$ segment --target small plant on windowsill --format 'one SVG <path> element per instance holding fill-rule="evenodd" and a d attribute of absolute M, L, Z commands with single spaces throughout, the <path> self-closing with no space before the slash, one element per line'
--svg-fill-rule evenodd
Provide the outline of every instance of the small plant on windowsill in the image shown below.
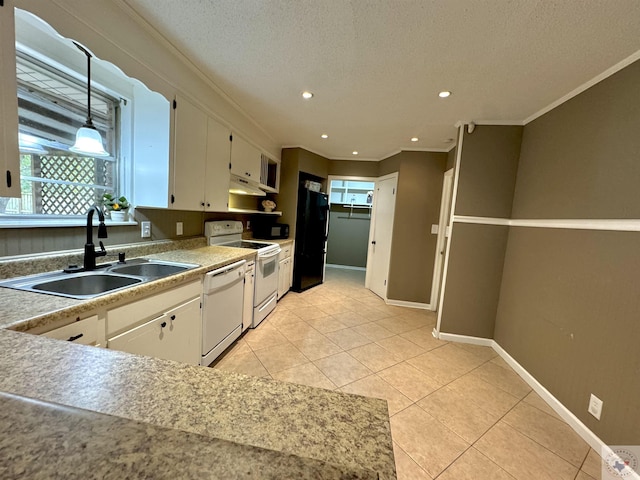
<path fill-rule="evenodd" d="M 112 221 L 117 221 L 124 222 L 128 221 L 128 212 L 130 205 L 126 197 L 122 196 L 118 197 L 109 193 L 105 193 L 102 198 L 102 204 Z"/>

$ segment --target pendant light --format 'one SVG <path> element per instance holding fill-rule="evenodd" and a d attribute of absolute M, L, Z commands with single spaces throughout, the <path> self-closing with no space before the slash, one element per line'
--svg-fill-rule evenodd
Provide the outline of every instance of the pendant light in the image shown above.
<path fill-rule="evenodd" d="M 84 125 L 77 131 L 75 144 L 68 149 L 74 152 L 87 155 L 100 157 L 109 156 L 109 153 L 104 149 L 101 136 L 93 124 L 91 114 L 91 71 L 90 60 L 92 56 L 86 49 L 74 41 L 73 44 L 87 56 L 87 117 Z"/>

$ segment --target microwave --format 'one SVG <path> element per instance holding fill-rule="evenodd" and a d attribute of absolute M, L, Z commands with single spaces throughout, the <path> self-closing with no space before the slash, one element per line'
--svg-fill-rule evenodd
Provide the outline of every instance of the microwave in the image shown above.
<path fill-rule="evenodd" d="M 253 234 L 254 238 L 267 239 L 285 239 L 289 237 L 289 224 L 269 224 L 267 225 L 255 225 L 254 227 Z"/>

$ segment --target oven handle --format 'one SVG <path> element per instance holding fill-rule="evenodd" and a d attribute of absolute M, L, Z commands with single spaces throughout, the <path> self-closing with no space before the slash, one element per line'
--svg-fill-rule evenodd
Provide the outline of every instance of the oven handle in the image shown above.
<path fill-rule="evenodd" d="M 281 251 L 281 248 L 276 249 L 273 253 L 265 254 L 258 254 L 258 260 L 260 261 L 277 256 Z"/>

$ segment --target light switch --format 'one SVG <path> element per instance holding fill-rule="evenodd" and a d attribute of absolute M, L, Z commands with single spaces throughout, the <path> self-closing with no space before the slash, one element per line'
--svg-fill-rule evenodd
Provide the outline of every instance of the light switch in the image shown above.
<path fill-rule="evenodd" d="M 432 224 L 431 227 L 431 234 L 438 234 L 439 230 L 439 225 L 436 224 Z"/>

